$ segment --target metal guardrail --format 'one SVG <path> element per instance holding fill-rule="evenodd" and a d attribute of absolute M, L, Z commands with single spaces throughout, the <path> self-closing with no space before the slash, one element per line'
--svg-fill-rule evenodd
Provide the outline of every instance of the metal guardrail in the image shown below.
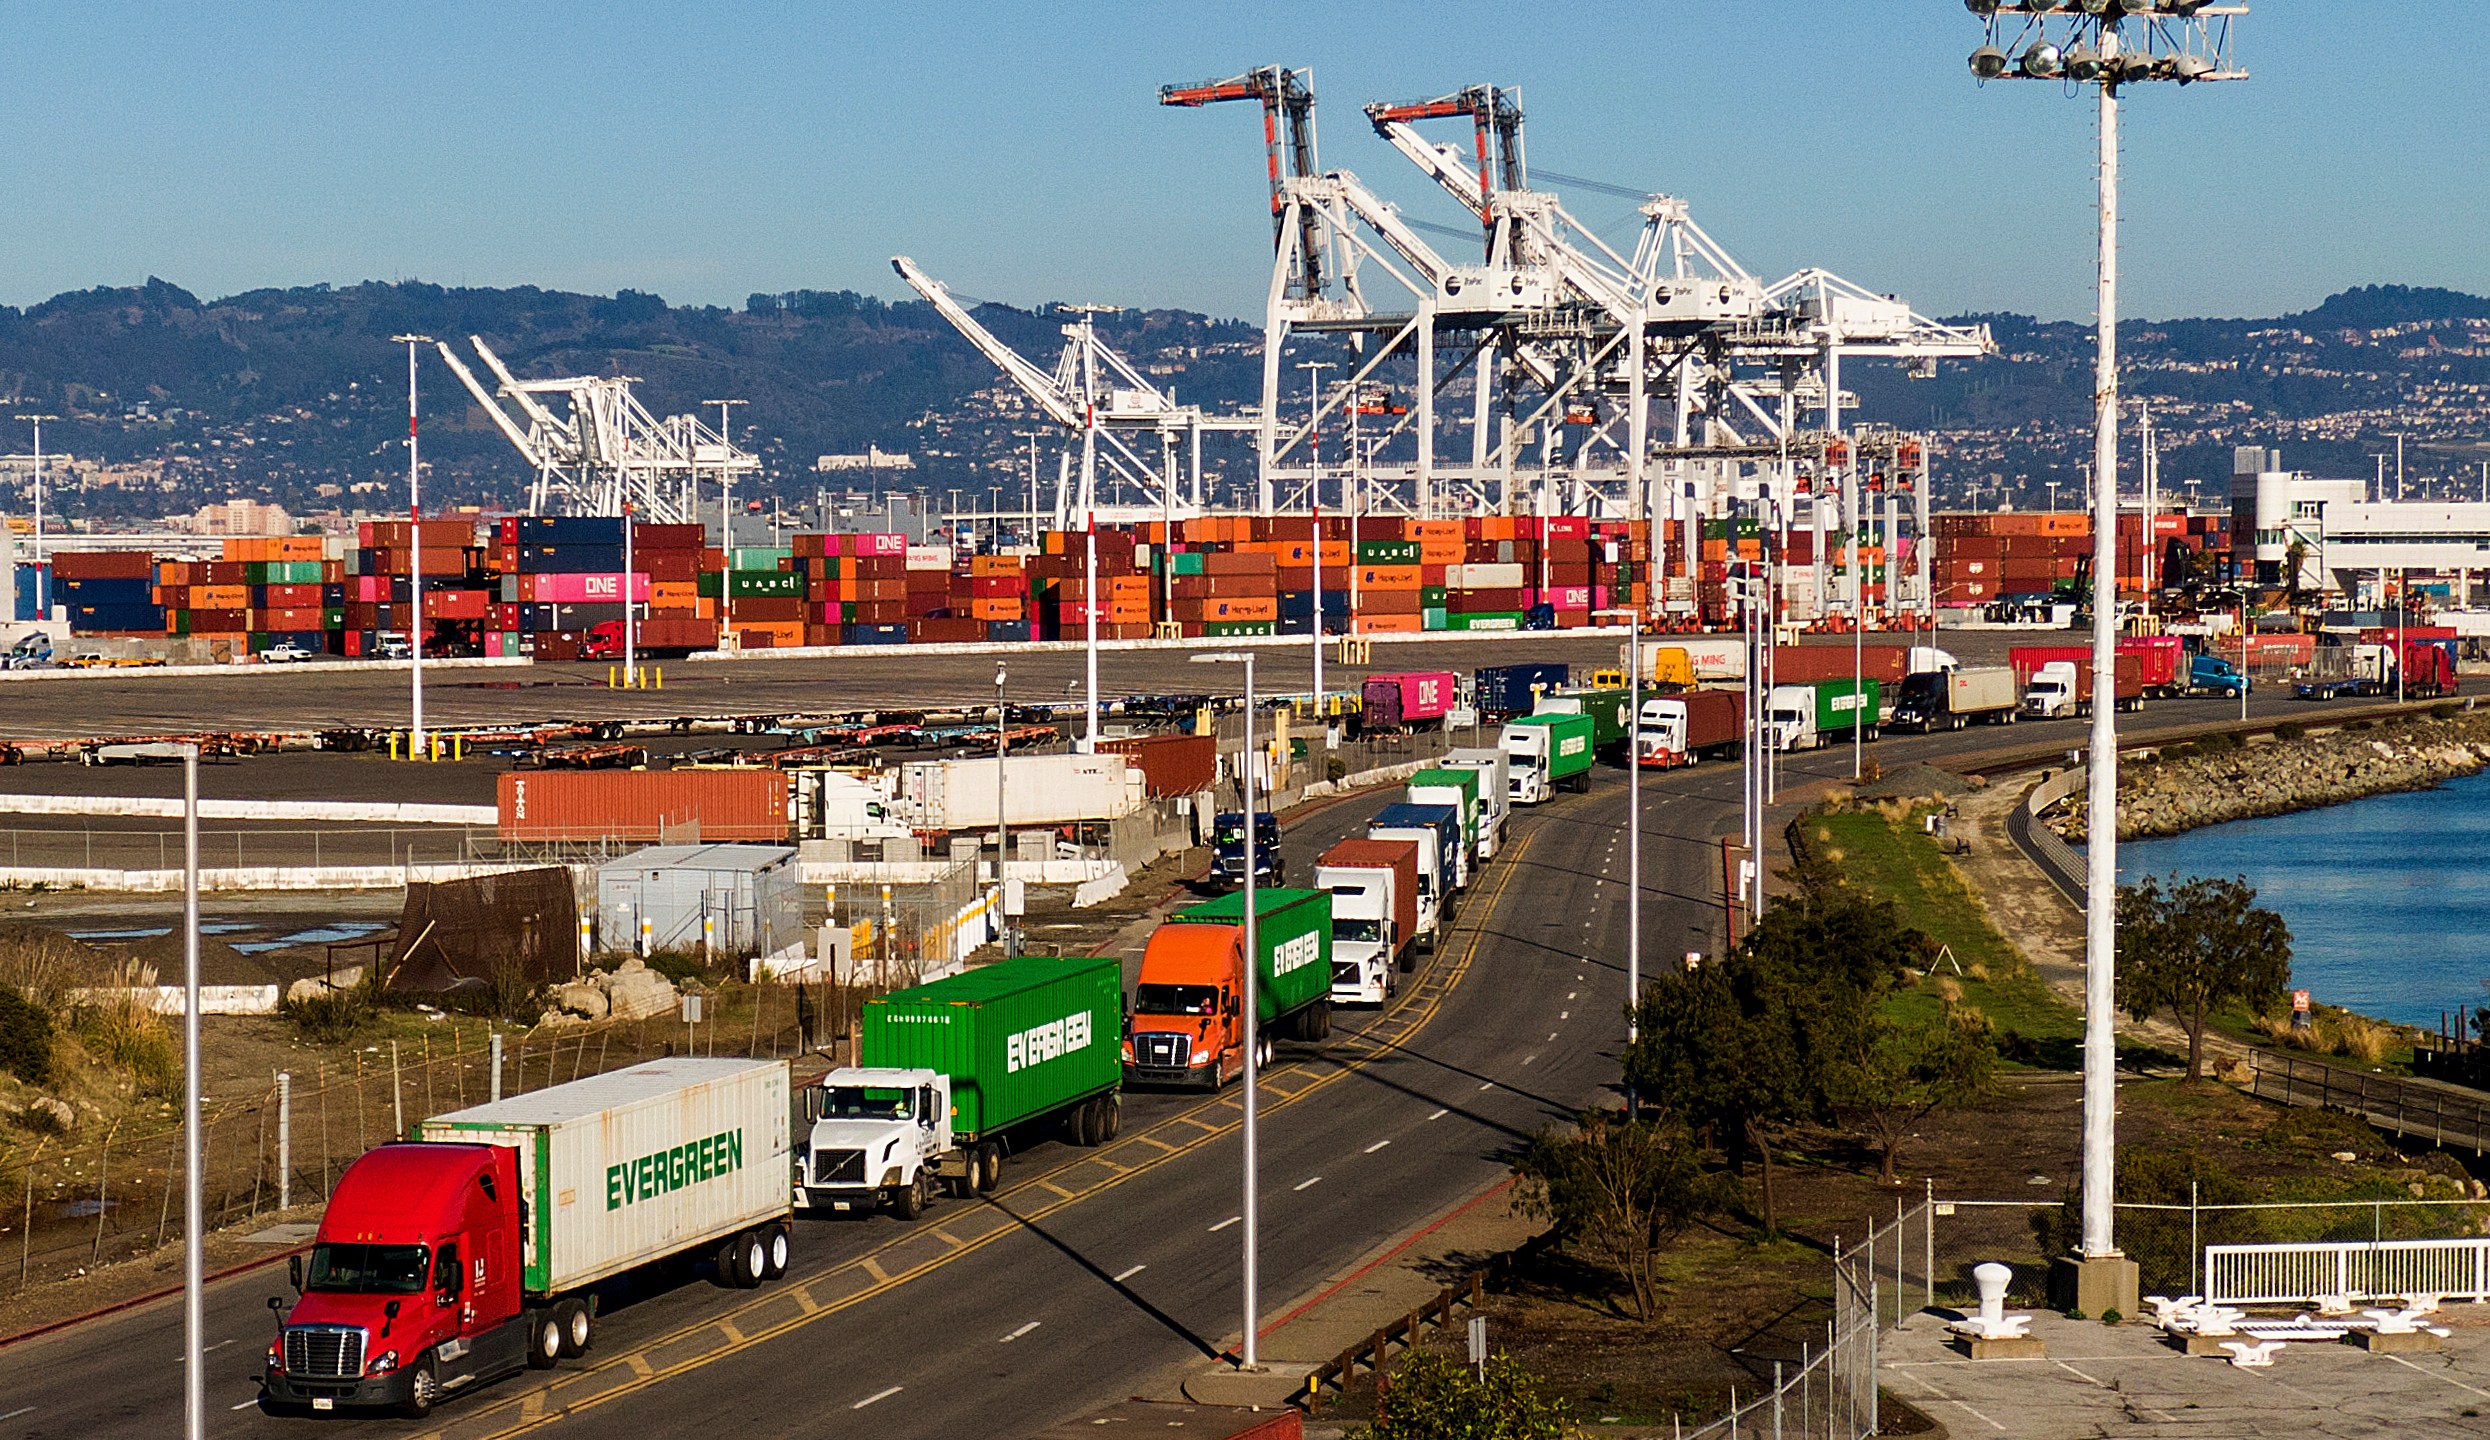
<path fill-rule="evenodd" d="M 2077 766 L 2047 776 L 2028 794 L 2023 804 L 2007 815 L 2008 837 L 2034 862 L 2070 902 L 2081 908 L 2085 903 L 2085 859 L 2054 832 L 2041 818 L 2048 809 L 2081 790 L 2086 780 L 2086 767 Z"/>
<path fill-rule="evenodd" d="M 2355 1241 L 2205 1246 L 2205 1298 L 2213 1304 L 2300 1304 L 2318 1296 L 2336 1296 L 2354 1302 L 2423 1295 L 2490 1301 L 2490 1238 Z"/>
<path fill-rule="evenodd" d="M 1384 1372 L 1394 1345 L 1405 1349 L 1416 1344 L 1424 1327 L 1448 1325 L 1457 1309 L 1477 1309 L 1483 1302 L 1488 1275 L 1487 1267 L 1473 1270 L 1466 1279 L 1444 1287 L 1437 1296 L 1342 1352 L 1307 1377 L 1302 1395 L 1308 1409 L 1320 1406 L 1327 1388 L 1338 1391 L 1353 1379 L 1361 1366 L 1378 1375 Z"/>
<path fill-rule="evenodd" d="M 2251 1094 L 2295 1107 L 2318 1107 L 2346 1111 L 2400 1137 L 2427 1138 L 2437 1145 L 2473 1149 L 2477 1156 L 2490 1152 L 2490 1102 L 2475 1101 L 2436 1085 L 2425 1085 L 2263 1050 L 2251 1052 Z"/>

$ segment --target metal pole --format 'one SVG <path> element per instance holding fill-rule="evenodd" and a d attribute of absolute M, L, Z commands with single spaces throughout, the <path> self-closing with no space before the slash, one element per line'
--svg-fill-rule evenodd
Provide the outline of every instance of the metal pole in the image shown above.
<path fill-rule="evenodd" d="M 1082 313 L 1082 374 L 1084 423 L 1081 480 L 1081 497 L 1085 518 L 1084 612 L 1086 624 L 1085 671 L 1086 685 L 1084 753 L 1095 753 L 1100 731 L 1098 652 L 1099 597 L 1095 530 L 1096 422 L 1093 322 L 1090 313 Z"/>
<path fill-rule="evenodd" d="M 632 595 L 632 574 L 635 562 L 633 504 L 627 498 L 622 506 L 623 550 L 623 573 L 620 588 L 624 611 L 624 683 L 626 688 L 637 688 L 639 683 L 637 656 L 637 614 Z M 731 590 L 731 560 L 728 575 L 721 577 L 721 596 Z"/>
<path fill-rule="evenodd" d="M 203 1440 L 206 1432 L 203 1291 L 204 1250 L 201 1122 L 199 853 L 198 848 L 198 746 L 184 746 L 184 1021 L 184 1358 L 185 1432 L 190 1440 Z"/>
<path fill-rule="evenodd" d="M 1002 913 L 998 917 L 1004 940 L 1006 958 L 1017 958 L 1018 935 L 1008 910 L 1007 869 L 1009 850 L 1006 799 L 1006 763 L 1007 741 L 1005 696 L 1007 672 L 1005 664 L 998 662 L 995 681 L 997 698 L 997 829 L 996 902 Z"/>
<path fill-rule="evenodd" d="M 292 1078 L 290 1072 L 279 1072 L 276 1077 L 278 1108 L 278 1198 L 280 1211 L 290 1208 L 292 1169 L 291 1125 Z"/>
<path fill-rule="evenodd" d="M 2093 615 L 2094 698 L 2087 777 L 2091 843 L 2087 846 L 2086 945 L 2083 1078 L 2082 1215 L 2080 1255 L 2087 1257 L 2114 1255 L 2115 1059 L 2115 948 L 2117 769 L 2116 700 L 2117 569 L 2116 560 L 2117 470 L 2116 270 L 2118 154 L 2116 86 L 2104 81 L 2099 100 L 2097 350 L 2095 384 Z M 2103 27 L 2102 52 L 2113 60 L 2119 50 L 2117 28 Z"/>
<path fill-rule="evenodd" d="M 1244 724 L 1245 798 L 1242 907 L 1244 962 L 1243 998 L 1244 1086 L 1242 1098 L 1243 1184 L 1242 1226 L 1244 1331 L 1242 1361 L 1244 1370 L 1258 1370 L 1258 1092 L 1259 1068 L 1257 863 L 1258 809 L 1255 797 L 1254 741 L 1255 685 L 1254 657 L 1248 652 L 1243 656 L 1245 709 Z"/>
<path fill-rule="evenodd" d="M 407 442 L 410 515 L 410 601 L 408 626 L 411 661 L 411 701 L 410 758 L 423 752 L 426 738 L 423 687 L 423 668 L 425 641 L 418 423 L 417 345 L 430 342 L 430 337 L 402 333 L 391 340 L 407 344 L 408 402 L 409 428 Z"/>
<path fill-rule="evenodd" d="M 489 1049 L 490 1081 L 489 1098 L 491 1102 L 498 1102 L 502 1098 L 503 1084 L 503 1054 L 504 1042 L 502 1033 L 495 1029 L 489 1037 Z"/>

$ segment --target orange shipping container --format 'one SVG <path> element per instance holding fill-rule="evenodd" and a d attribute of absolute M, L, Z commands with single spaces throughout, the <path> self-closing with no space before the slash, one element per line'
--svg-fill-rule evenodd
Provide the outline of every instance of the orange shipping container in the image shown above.
<path fill-rule="evenodd" d="M 1385 614 L 1362 612 L 1353 617 L 1354 633 L 1365 634 L 1388 633 L 1417 633 L 1423 630 L 1423 616 L 1416 614 Z"/>
<path fill-rule="evenodd" d="M 790 832 L 788 783 L 784 772 L 760 769 L 688 769 L 660 771 L 510 771 L 497 778 L 498 828 L 502 840 L 611 840 L 624 843 L 652 843 L 696 825 L 703 842 L 752 841 L 784 844 Z"/>
<path fill-rule="evenodd" d="M 1357 582 L 1361 591 L 1382 591 L 1415 590 L 1421 587 L 1421 567 L 1417 565 L 1372 565 L 1361 567 L 1357 573 Z"/>

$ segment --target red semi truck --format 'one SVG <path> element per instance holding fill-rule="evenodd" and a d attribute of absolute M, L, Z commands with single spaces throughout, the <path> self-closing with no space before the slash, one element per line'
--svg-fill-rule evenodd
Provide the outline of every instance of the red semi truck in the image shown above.
<path fill-rule="evenodd" d="M 1640 751 L 1636 762 L 1647 768 L 1668 768 L 1690 765 L 1709 752 L 1731 752 L 1743 741 L 1745 725 L 1745 699 L 1743 691 L 1730 689 L 1700 689 L 1644 699 L 1640 721 Z"/>
<path fill-rule="evenodd" d="M 425 1120 L 418 1141 L 383 1144 L 350 1164 L 332 1192 L 307 1262 L 294 1256 L 289 1268 L 297 1295 L 266 1355 L 260 1404 L 276 1415 L 384 1406 L 420 1418 L 440 1399 L 585 1352 L 593 1342 L 600 1285 L 635 1269 L 689 1254 L 711 1262 L 720 1285 L 748 1288 L 785 1273 L 791 1211 L 789 1066 L 783 1061 L 683 1058 L 648 1063 Z"/>

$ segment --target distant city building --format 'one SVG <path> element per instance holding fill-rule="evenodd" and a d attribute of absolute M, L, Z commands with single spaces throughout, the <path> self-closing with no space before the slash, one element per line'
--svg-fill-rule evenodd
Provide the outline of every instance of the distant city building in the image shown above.
<path fill-rule="evenodd" d="M 2435 499 L 2402 501 L 2371 497 L 2371 481 L 2322 478 L 2284 468 L 2279 448 L 2237 447 L 2231 491 L 2234 558 L 2242 578 L 2266 585 L 2287 585 L 2294 547 L 2298 547 L 2298 584 L 2308 593 L 2336 592 L 2355 602 L 2384 594 L 2390 581 L 2445 581 L 2448 597 L 2469 606 L 2477 573 L 2490 573 L 2490 502 Z"/>
<path fill-rule="evenodd" d="M 826 454 L 817 457 L 813 468 L 818 473 L 884 470 L 913 470 L 916 466 L 915 456 L 907 452 L 884 452 L 877 446 L 870 446 L 864 454 Z"/>
<path fill-rule="evenodd" d="M 294 534 L 296 527 L 293 517 L 282 507 L 246 499 L 232 499 L 225 502 L 201 507 L 189 520 L 188 526 L 194 533 L 212 536 L 278 536 Z"/>

